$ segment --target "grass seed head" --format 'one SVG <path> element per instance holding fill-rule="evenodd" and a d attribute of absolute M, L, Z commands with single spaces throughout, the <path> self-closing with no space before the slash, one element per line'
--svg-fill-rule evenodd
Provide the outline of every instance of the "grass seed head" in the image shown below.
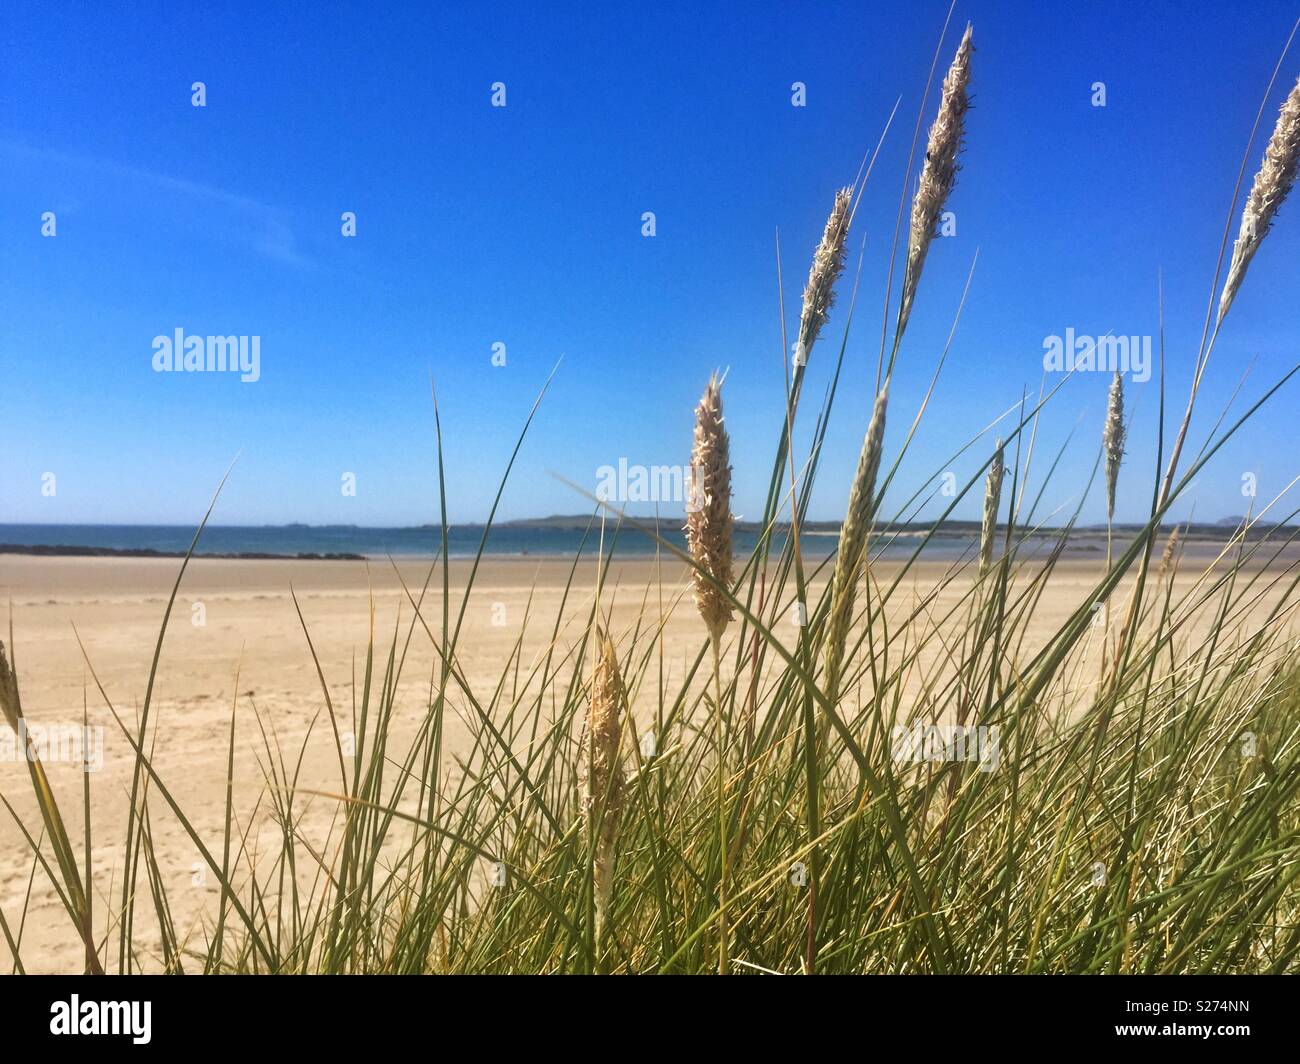
<path fill-rule="evenodd" d="M 866 553 L 875 495 L 875 486 L 881 459 L 888 401 L 888 380 L 875 400 L 872 416 L 864 440 L 841 532 L 832 584 L 831 610 L 825 644 L 825 685 L 833 697 L 838 688 L 838 675 L 849 630 L 852 624 L 856 587 Z"/>
<path fill-rule="evenodd" d="M 986 479 L 979 558 L 979 572 L 982 577 L 991 565 L 1003 481 L 1005 470 L 1003 441 L 999 438 L 993 460 Z"/>
<path fill-rule="evenodd" d="M 587 717 L 588 746 L 585 779 L 585 813 L 590 819 L 595 809 L 606 823 L 617 820 L 617 814 L 621 807 L 623 780 L 620 756 L 623 706 L 625 695 L 615 647 L 607 634 L 600 633 L 599 638 L 599 654 L 594 673 Z"/>
<path fill-rule="evenodd" d="M 1294 184 L 1300 159 L 1300 78 L 1282 106 L 1274 131 L 1266 148 L 1262 163 L 1244 207 L 1239 232 L 1234 244 L 1231 262 L 1219 303 L 1217 321 L 1222 321 L 1241 285 L 1250 262 L 1270 229 L 1279 208 Z"/>
<path fill-rule="evenodd" d="M 1118 473 L 1124 452 L 1126 435 L 1123 417 L 1123 384 L 1121 374 L 1116 370 L 1109 391 L 1107 415 L 1103 433 L 1103 444 L 1106 458 L 1107 518 L 1113 518 Z"/>
<path fill-rule="evenodd" d="M 3 713 L 4 720 L 16 734 L 19 730 L 19 718 L 20 714 L 16 678 L 9 664 L 3 641 L 0 641 L 0 709 Z"/>
<path fill-rule="evenodd" d="M 693 571 L 695 602 L 713 640 L 719 640 L 732 618 L 731 605 L 716 585 L 730 588 L 732 581 L 732 555 L 731 468 L 729 460 L 729 440 L 724 421 L 719 379 L 715 372 L 697 406 L 692 459 L 692 497 L 685 529 L 690 555 L 699 568 Z"/>
<path fill-rule="evenodd" d="M 798 357 L 805 362 L 829 316 L 829 312 L 834 300 L 834 286 L 844 267 L 845 246 L 849 225 L 852 200 L 852 188 L 843 188 L 838 191 L 821 240 L 815 251 L 803 297 L 798 340 Z"/>
<path fill-rule="evenodd" d="M 1171 569 L 1174 563 L 1181 535 L 1181 525 L 1175 525 L 1168 537 L 1164 548 L 1158 574 L 1158 580 L 1162 580 Z"/>
<path fill-rule="evenodd" d="M 607 634 L 599 634 L 599 655 L 593 677 L 586 724 L 586 758 L 583 794 L 584 830 L 593 833 L 593 875 L 598 935 L 607 923 L 612 889 L 616 844 L 623 811 L 626 786 L 620 755 L 622 720 L 626 695 L 619 669 L 616 650 Z"/>
<path fill-rule="evenodd" d="M 972 28 L 968 25 L 942 86 L 941 102 L 937 116 L 929 132 L 926 157 L 912 205 L 906 266 L 902 291 L 897 332 L 900 337 L 905 330 L 928 250 L 935 233 L 941 213 L 954 185 L 959 168 L 958 157 L 962 147 L 965 115 L 969 107 L 968 94 L 972 45 Z"/>

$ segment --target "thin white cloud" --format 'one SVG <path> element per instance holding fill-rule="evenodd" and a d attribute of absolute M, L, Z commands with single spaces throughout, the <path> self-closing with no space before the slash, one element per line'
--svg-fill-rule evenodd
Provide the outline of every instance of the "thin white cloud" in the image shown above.
<path fill-rule="evenodd" d="M 41 161 L 68 168 L 78 168 L 171 192 L 238 215 L 240 219 L 236 225 L 223 227 L 223 233 L 245 232 L 250 249 L 269 258 L 299 267 L 311 266 L 313 262 L 298 249 L 296 238 L 281 208 L 204 183 L 174 177 L 143 168 L 104 159 L 73 154 L 0 139 L 0 151 L 14 158 Z"/>

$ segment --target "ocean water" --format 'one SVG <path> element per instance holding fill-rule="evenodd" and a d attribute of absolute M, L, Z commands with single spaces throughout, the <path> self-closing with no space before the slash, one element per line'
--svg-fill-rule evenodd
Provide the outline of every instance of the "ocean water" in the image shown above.
<path fill-rule="evenodd" d="M 372 528 L 353 526 L 231 526 L 209 525 L 204 531 L 195 554 L 263 554 L 291 556 L 302 554 L 351 554 L 380 558 L 386 556 L 431 557 L 439 550 L 441 533 L 438 527 Z M 194 535 L 194 527 L 159 525 L 100 525 L 0 524 L 0 544 L 28 547 L 82 547 L 121 550 L 149 550 L 168 553 L 187 551 Z M 580 550 L 594 554 L 598 544 L 598 530 L 583 543 L 583 532 L 571 529 L 501 525 L 491 529 L 483 552 L 499 556 L 572 556 Z M 604 536 L 607 551 L 614 544 L 619 555 L 654 555 L 655 541 L 641 530 L 625 528 L 614 543 L 614 533 L 608 525 Z M 484 532 L 482 525 L 452 525 L 448 535 L 450 557 L 471 557 L 478 551 Z M 958 536 L 936 536 L 925 549 L 926 558 L 955 558 L 972 548 L 970 539 Z M 825 557 L 835 546 L 836 536 L 805 534 L 801 541 L 805 557 Z M 889 543 L 877 542 L 872 548 L 888 557 L 903 557 L 915 550 L 917 540 L 904 538 Z M 750 556 L 757 542 L 756 532 L 737 530 L 733 550 L 738 557 Z M 663 533 L 666 539 L 684 548 L 684 536 L 678 531 Z M 784 544 L 786 532 L 773 536 L 774 550 Z"/>

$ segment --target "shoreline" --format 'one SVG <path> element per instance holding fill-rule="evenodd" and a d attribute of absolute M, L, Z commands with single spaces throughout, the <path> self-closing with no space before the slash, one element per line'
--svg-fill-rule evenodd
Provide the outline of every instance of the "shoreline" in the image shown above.
<path fill-rule="evenodd" d="M 384 551 L 369 553 L 353 551 L 250 551 L 170 550 L 148 547 L 115 547 L 74 544 L 26 544 L 0 543 L 0 557 L 109 559 L 122 560 L 181 560 L 188 556 L 194 561 L 348 562 L 433 561 L 443 555 L 435 551 Z M 878 561 L 910 556 L 914 547 L 919 547 L 923 560 L 952 560 L 962 552 L 954 552 L 953 543 L 961 544 L 963 550 L 978 544 L 979 536 L 962 530 L 933 534 L 943 542 L 920 546 L 929 534 L 905 528 L 872 535 L 872 546 L 879 548 Z M 447 553 L 449 561 L 469 561 L 477 557 L 502 560 L 569 561 L 595 553 L 590 544 L 580 550 L 502 550 L 484 549 L 480 554 L 466 549 Z M 1106 536 L 1085 529 L 1069 536 L 1063 550 L 1068 554 L 1090 554 L 1105 550 Z M 804 530 L 801 536 L 818 556 L 833 554 L 840 531 Z M 615 553 L 623 559 L 653 561 L 657 556 L 670 561 L 673 552 L 648 545 L 638 550 L 634 542 L 621 544 Z M 1184 545 L 1227 546 L 1235 540 L 1233 536 L 1183 535 Z M 1041 532 L 1027 532 L 1021 543 L 1021 550 L 1032 550 L 1052 541 L 1052 537 Z M 1116 534 L 1116 546 L 1121 548 L 1132 541 L 1133 536 Z M 772 555 L 780 554 L 781 545 L 775 538 L 769 549 Z M 1157 535 L 1157 543 L 1167 538 L 1170 532 L 1163 529 Z M 1260 537 L 1248 536 L 1244 542 L 1260 543 Z"/>
<path fill-rule="evenodd" d="M 432 551 L 346 552 L 196 551 L 188 555 L 192 562 L 348 563 L 434 563 L 443 555 Z M 960 533 L 943 533 L 947 542 L 921 546 L 926 534 L 901 529 L 872 537 L 873 559 L 877 564 L 907 560 L 919 548 L 918 561 L 945 563 L 957 560 L 978 542 L 979 537 Z M 78 545 L 0 543 L 0 558 L 105 560 L 112 561 L 160 561 L 186 559 L 187 551 Z M 467 550 L 448 552 L 449 562 L 472 562 L 477 556 L 483 561 L 566 562 L 595 556 L 595 549 L 589 545 L 581 551 L 549 550 L 485 550 L 480 554 Z M 1184 535 L 1183 547 L 1202 557 L 1237 543 L 1260 547 L 1267 539 L 1250 535 L 1243 540 L 1228 536 Z M 1085 557 L 1105 553 L 1106 536 L 1084 531 L 1070 536 L 1063 549 L 1065 557 Z M 653 563 L 657 558 L 666 563 L 679 561 L 670 550 L 638 549 L 623 543 L 613 554 L 621 561 Z M 833 555 L 839 532 L 805 531 L 803 537 L 813 541 L 812 553 L 818 557 Z M 1020 551 L 1026 559 L 1051 541 L 1043 534 L 1030 534 L 1020 543 Z M 1122 550 L 1132 542 L 1132 536 L 1115 536 L 1115 549 Z M 1167 541 L 1169 531 L 1162 529 L 1156 538 L 1157 545 Z M 781 546 L 774 541 L 769 553 L 779 555 Z M 953 541 L 961 542 L 963 549 L 954 551 Z M 1273 541 L 1279 548 L 1284 543 L 1280 538 Z"/>
<path fill-rule="evenodd" d="M 29 545 L 0 543 L 0 556 L 8 555 L 34 557 L 181 559 L 188 555 L 183 551 L 167 551 L 150 548 L 119 548 L 76 545 Z M 264 552 L 196 552 L 189 556 L 196 558 L 245 561 L 256 560 L 291 561 L 295 560 L 314 561 L 369 561 L 368 555 L 345 552 L 310 552 L 288 553 Z"/>

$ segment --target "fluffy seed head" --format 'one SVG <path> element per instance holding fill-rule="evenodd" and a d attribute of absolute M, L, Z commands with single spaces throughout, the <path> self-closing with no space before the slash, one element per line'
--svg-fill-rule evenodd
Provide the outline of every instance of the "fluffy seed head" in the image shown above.
<path fill-rule="evenodd" d="M 1121 374 L 1116 370 L 1110 387 L 1106 420 L 1103 432 L 1103 445 L 1106 456 L 1106 475 L 1108 518 L 1113 518 L 1118 473 L 1125 447 L 1125 429 L 1123 419 L 1123 386 Z"/>
<path fill-rule="evenodd" d="M 900 337 L 906 327 L 926 256 L 944 206 L 954 185 L 959 166 L 957 160 L 962 146 L 965 116 L 969 106 L 968 92 L 972 48 L 972 30 L 969 24 L 942 85 L 941 101 L 938 114 L 929 132 L 926 157 L 912 205 L 909 233 L 908 252 L 901 299 L 897 332 Z"/>
<path fill-rule="evenodd" d="M 1158 574 L 1158 579 L 1162 579 L 1170 570 L 1173 564 L 1181 534 L 1181 526 L 1176 524 L 1166 541 Z"/>
<path fill-rule="evenodd" d="M 620 757 L 620 746 L 625 693 L 614 646 L 608 635 L 600 634 L 598 659 L 593 677 L 586 724 L 586 752 L 583 793 L 584 830 L 595 833 L 593 849 L 593 874 L 598 928 L 604 928 L 612 891 L 615 848 L 625 798 L 625 780 Z"/>
<path fill-rule="evenodd" d="M 732 617 L 731 606 L 715 584 L 730 588 L 732 581 L 732 556 L 731 469 L 729 461 L 729 438 L 725 427 L 719 381 L 715 372 L 697 406 L 693 448 L 691 497 L 685 529 L 689 552 L 699 569 L 693 571 L 694 594 L 697 607 L 713 639 L 720 639 Z"/>
<path fill-rule="evenodd" d="M 852 188 L 843 188 L 836 193 L 834 205 L 827 221 L 821 241 L 815 251 L 803 297 L 798 339 L 797 360 L 804 363 L 826 322 L 834 299 L 834 286 L 844 267 L 845 244 L 849 226 Z"/>
<path fill-rule="evenodd" d="M 825 683 L 832 701 L 838 689 L 839 671 L 853 615 L 856 587 L 865 557 L 874 501 L 876 481 L 881 459 L 888 398 L 888 379 L 876 398 L 871 419 L 864 440 L 841 532 L 832 584 L 831 611 L 828 623 L 825 647 Z"/>
<path fill-rule="evenodd" d="M 585 782 L 585 813 L 590 818 L 594 808 L 600 810 L 600 817 L 606 824 L 617 821 L 617 814 L 621 807 L 623 776 L 619 754 L 622 724 L 622 711 L 625 695 L 615 648 L 607 634 L 598 635 L 599 654 L 594 673 L 586 723 L 588 742 Z"/>
<path fill-rule="evenodd" d="M 991 565 L 1002 486 L 1005 471 L 1003 441 L 999 439 L 994 457 L 986 479 L 979 559 L 979 572 L 982 577 Z"/>
<path fill-rule="evenodd" d="M 1300 78 L 1282 106 L 1274 131 L 1266 148 L 1262 163 L 1244 207 L 1239 233 L 1234 244 L 1232 258 L 1218 307 L 1218 321 L 1222 321 L 1243 281 L 1248 266 L 1270 228 L 1279 208 L 1294 184 L 1300 159 Z"/>

